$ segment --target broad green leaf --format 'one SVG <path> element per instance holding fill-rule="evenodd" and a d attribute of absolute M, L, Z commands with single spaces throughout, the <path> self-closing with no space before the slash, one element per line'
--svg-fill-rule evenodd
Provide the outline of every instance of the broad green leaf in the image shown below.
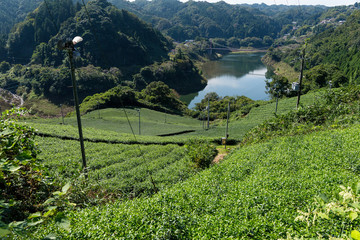
<path fill-rule="evenodd" d="M 349 205 L 355 208 L 360 209 L 360 205 L 359 202 L 354 202 L 356 203 L 352 203 Z"/>
<path fill-rule="evenodd" d="M 2 137 L 8 135 L 9 135 L 15 132 L 15 131 L 9 129 L 5 129 L 5 130 L 0 132 L 0 137 Z"/>
<path fill-rule="evenodd" d="M 37 212 L 32 214 L 27 218 L 30 219 L 40 217 L 41 217 L 41 212 Z"/>
<path fill-rule="evenodd" d="M 47 205 L 55 201 L 55 199 L 54 198 L 50 198 L 46 200 L 43 205 Z"/>
<path fill-rule="evenodd" d="M 28 152 L 23 152 L 23 153 L 16 156 L 15 158 L 20 161 L 24 161 L 27 160 L 32 159 L 31 152 L 27 151 Z"/>
<path fill-rule="evenodd" d="M 13 172 L 14 172 L 18 171 L 21 167 L 22 166 L 10 166 L 8 171 Z"/>
<path fill-rule="evenodd" d="M 51 193 L 56 196 L 56 195 L 60 196 L 58 195 L 62 195 L 62 192 L 58 191 L 54 191 L 56 192 Z"/>
<path fill-rule="evenodd" d="M 57 207 L 53 208 L 52 206 L 50 209 L 48 207 L 49 210 L 42 216 L 46 217 L 53 216 L 54 215 L 56 211 L 55 211 Z"/>
<path fill-rule="evenodd" d="M 351 237 L 356 240 L 360 240 L 360 232 L 356 230 L 353 230 L 351 233 Z"/>
<path fill-rule="evenodd" d="M 57 209 L 57 206 L 50 206 L 46 208 L 48 209 L 46 210 L 53 210 Z"/>
<path fill-rule="evenodd" d="M 33 222 L 28 223 L 28 226 L 35 226 L 42 223 L 44 220 L 40 219 L 39 221 Z"/>
<path fill-rule="evenodd" d="M 51 233 L 47 235 L 44 239 L 45 240 L 56 240 L 57 238 L 57 236 L 55 234 Z"/>
<path fill-rule="evenodd" d="M 318 213 L 318 216 L 324 219 L 329 219 L 329 216 L 327 214 L 323 213 L 319 212 L 321 213 Z"/>
<path fill-rule="evenodd" d="M 349 217 L 351 221 L 355 220 L 358 216 L 359 215 L 355 212 L 351 212 L 349 215 Z"/>
<path fill-rule="evenodd" d="M 70 231 L 70 221 L 68 219 L 64 219 L 59 223 L 57 224 L 62 228 L 67 231 Z"/>
<path fill-rule="evenodd" d="M 322 193 L 320 193 L 319 197 L 326 203 L 329 201 L 328 197 L 326 195 Z"/>
<path fill-rule="evenodd" d="M 70 182 L 68 183 L 62 187 L 62 191 L 63 193 L 67 193 L 67 192 L 71 186 Z"/>
<path fill-rule="evenodd" d="M 356 186 L 356 193 L 359 194 L 360 192 L 360 182 L 358 182 Z"/>
<path fill-rule="evenodd" d="M 27 224 L 27 222 L 25 221 L 13 221 L 15 222 L 11 222 L 9 225 L 9 227 L 18 228 L 25 228 Z"/>

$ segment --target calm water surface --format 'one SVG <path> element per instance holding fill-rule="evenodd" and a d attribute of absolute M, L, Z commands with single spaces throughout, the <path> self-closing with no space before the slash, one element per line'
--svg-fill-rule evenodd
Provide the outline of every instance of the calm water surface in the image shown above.
<path fill-rule="evenodd" d="M 224 56 L 221 60 L 208 62 L 204 64 L 202 70 L 204 75 L 208 80 L 208 84 L 202 91 L 184 96 L 181 99 L 189 104 L 188 107 L 191 108 L 195 107 L 195 103 L 199 103 L 205 96 L 208 92 L 216 92 L 220 97 L 229 96 L 239 96 L 243 95 L 254 100 L 268 100 L 269 96 L 265 92 L 265 74 L 267 70 L 266 66 L 261 62 L 261 58 L 265 53 L 245 53 L 243 54 L 232 54 Z"/>

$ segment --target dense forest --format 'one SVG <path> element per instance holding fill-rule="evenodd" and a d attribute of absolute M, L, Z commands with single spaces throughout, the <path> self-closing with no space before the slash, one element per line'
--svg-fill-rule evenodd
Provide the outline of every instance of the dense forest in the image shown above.
<path fill-rule="evenodd" d="M 7 9 L 11 6 L 30 12 L 24 20 L 14 25 L 11 31 L 0 36 L 0 86 L 25 97 L 34 96 L 44 97 L 57 104 L 64 103 L 71 104 L 72 95 L 70 86 L 70 77 L 67 71 L 69 64 L 66 54 L 55 47 L 58 41 L 79 35 L 85 39 L 77 48 L 81 56 L 76 59 L 80 98 L 83 99 L 92 94 L 104 92 L 119 85 L 131 87 L 140 93 L 149 83 L 161 81 L 180 94 L 192 92 L 202 89 L 206 84 L 194 62 L 204 60 L 203 56 L 212 58 L 205 49 L 211 46 L 228 46 L 233 48 L 281 46 L 293 43 L 297 45 L 303 41 L 302 36 L 317 34 L 319 40 L 326 36 L 333 37 L 332 32 L 343 31 L 344 26 L 338 27 L 332 24 L 320 25 L 319 22 L 331 18 L 337 22 L 345 19 L 355 11 L 356 7 L 339 7 L 329 8 L 322 6 L 295 6 L 255 4 L 230 5 L 224 2 L 212 3 L 191 1 L 184 3 L 177 0 L 130 1 L 118 0 L 105 0 L 85 1 L 87 7 L 83 7 L 83 1 L 61 0 L 49 0 L 41 4 L 36 1 L 22 2 L 18 1 L 6 4 Z M 333 61 L 323 61 L 324 53 L 314 52 L 312 60 L 306 64 L 308 69 L 317 67 L 306 73 L 309 79 L 325 69 L 315 61 L 330 65 L 327 75 L 335 76 L 333 80 L 335 86 L 356 78 L 357 71 L 355 64 L 348 63 L 346 67 Z M 287 62 L 298 70 L 299 63 L 291 60 L 296 52 L 292 46 L 284 50 L 270 49 L 268 56 Z M 324 80 L 315 80 L 316 84 L 307 79 L 305 91 L 324 85 Z M 175 45 L 173 41 L 182 41 L 186 39 L 196 39 L 195 43 L 185 48 Z M 349 29 L 357 29 L 350 23 L 346 23 Z M 14 23 L 22 19 L 18 19 L 4 21 Z M 311 43 L 307 52 L 314 51 Z M 339 39 L 344 44 L 348 39 Z M 9 20 L 11 15 L 5 15 Z M 286 35 L 287 41 L 282 40 Z M 335 54 L 334 58 L 342 55 Z M 329 47 L 330 51 L 335 47 Z"/>
<path fill-rule="evenodd" d="M 41 0 L 2 0 L 0 3 L 0 35 L 7 34 L 8 34 L 14 25 L 19 22 L 24 20 L 28 13 L 32 11 L 39 6 L 41 2 L 44 2 Z"/>
<path fill-rule="evenodd" d="M 358 53 L 360 37 L 359 33 L 360 11 L 356 10 L 349 11 L 343 8 L 335 8 L 325 14 L 334 17 L 333 23 L 323 24 L 319 25 L 325 29 L 320 32 L 307 33 L 309 37 L 306 43 L 294 45 L 292 47 L 286 46 L 282 46 L 275 48 L 271 48 L 265 59 L 270 59 L 276 62 L 282 61 L 286 63 L 297 71 L 300 71 L 300 61 L 295 61 L 299 58 L 301 50 L 305 49 L 304 83 L 303 92 L 328 86 L 337 87 L 348 84 L 359 84 L 360 80 L 359 67 L 359 53 Z M 291 81 L 297 81 L 297 79 L 288 79 Z M 279 82 L 280 78 L 274 79 Z M 312 28 L 316 30 L 319 26 Z M 350 13 L 352 14 L 346 17 Z"/>
<path fill-rule="evenodd" d="M 8 38 L 0 39 L 4 44 L 0 50 L 2 58 L 0 79 L 2 87 L 13 91 L 17 90 L 18 94 L 27 96 L 31 93 L 44 97 L 55 103 L 70 103 L 72 94 L 70 87 L 70 77 L 68 73 L 68 61 L 65 53 L 57 48 L 57 41 L 77 36 L 82 36 L 84 40 L 77 49 L 81 56 L 75 59 L 78 70 L 79 88 L 80 99 L 84 99 L 86 96 L 105 91 L 120 84 L 133 87 L 140 91 L 153 81 L 163 81 L 181 93 L 203 88 L 205 83 L 192 62 L 189 58 L 181 55 L 175 56 L 170 60 L 168 53 L 173 47 L 171 42 L 165 36 L 131 13 L 125 10 L 120 10 L 104 0 L 89 1 L 86 8 L 79 3 L 74 4 L 71 0 L 52 1 L 41 4 L 35 11 L 28 14 L 25 20 L 15 25 Z M 26 67 L 20 64 L 28 64 Z"/>
<path fill-rule="evenodd" d="M 119 8 L 124 8 L 137 14 L 146 21 L 152 23 L 153 26 L 168 35 L 177 41 L 183 41 L 187 39 L 195 39 L 196 37 L 215 38 L 252 38 L 254 37 L 262 39 L 266 36 L 272 38 L 276 38 L 284 25 L 291 24 L 295 21 L 301 24 L 305 22 L 309 23 L 317 21 L 318 17 L 328 8 L 321 6 L 303 6 L 301 10 L 296 6 L 289 6 L 279 5 L 269 6 L 264 4 L 246 5 L 231 5 L 224 2 L 212 3 L 190 1 L 183 3 L 177 0 L 161 0 L 147 1 L 137 0 L 132 3 L 122 0 L 110 0 L 113 4 Z"/>

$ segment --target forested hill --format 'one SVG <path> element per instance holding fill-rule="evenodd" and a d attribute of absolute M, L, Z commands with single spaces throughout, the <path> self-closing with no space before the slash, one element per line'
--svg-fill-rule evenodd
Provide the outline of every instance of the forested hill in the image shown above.
<path fill-rule="evenodd" d="M 138 0 L 132 3 L 122 0 L 108 0 L 119 8 L 123 8 L 135 13 L 143 19 L 153 24 L 154 27 L 162 31 L 173 38 L 178 41 L 182 41 L 186 39 L 193 39 L 197 37 L 216 38 L 241 38 L 252 37 L 263 38 L 267 36 L 275 38 L 285 24 L 290 24 L 295 21 L 299 23 L 317 21 L 318 18 L 327 8 L 323 6 L 302 6 L 301 9 L 297 6 L 286 6 L 282 5 L 276 6 L 269 6 L 264 4 L 248 5 L 231 5 L 224 2 L 213 3 L 189 1 L 185 3 L 175 0 L 154 0 L 150 1 Z"/>
<path fill-rule="evenodd" d="M 44 2 L 41 0 L 1 0 L 0 3 L 0 35 L 3 34 L 8 34 L 13 26 L 18 22 L 24 20 L 27 14 L 32 11 L 37 7 L 38 7 L 41 2 Z"/>
<path fill-rule="evenodd" d="M 18 24 L 13 32 L 9 35 L 8 46 L 9 58 L 23 59 L 21 63 L 28 63 L 31 57 L 31 62 L 39 64 L 56 66 L 62 64 L 63 58 L 62 54 L 56 49 L 56 44 L 58 40 L 78 35 L 84 37 L 84 43 L 80 50 L 82 57 L 78 62 L 83 65 L 92 64 L 104 67 L 116 67 L 136 65 L 143 66 L 167 57 L 170 44 L 160 32 L 154 30 L 151 26 L 140 20 L 134 15 L 124 10 L 119 10 L 104 0 L 98 0 L 89 2 L 87 9 L 91 18 L 90 22 L 84 6 L 82 9 L 80 4 L 74 5 L 71 0 L 47 1 L 48 5 L 43 4 L 37 9 L 28 15 L 25 21 Z"/>
<path fill-rule="evenodd" d="M 320 34 L 314 36 L 309 42 L 307 49 L 309 60 L 308 68 L 313 68 L 320 65 L 334 64 L 343 72 L 350 83 L 359 84 L 360 82 L 360 55 L 359 51 L 360 47 L 360 10 L 356 10 L 352 15 L 348 17 L 343 25 L 336 28 L 332 28 Z"/>
<path fill-rule="evenodd" d="M 289 46 L 282 47 L 269 51 L 267 55 L 275 61 L 282 61 L 287 63 L 295 69 L 299 71 L 300 67 L 300 61 L 294 61 L 294 59 L 298 59 L 300 50 L 305 48 L 306 55 L 304 87 L 303 91 L 307 91 L 311 89 L 315 89 L 327 86 L 331 83 L 335 88 L 345 84 L 360 84 L 360 55 L 359 51 L 360 47 L 360 10 L 354 9 L 352 13 L 345 21 L 335 22 L 326 26 L 328 29 L 318 34 L 314 34 L 308 39 L 307 44 L 300 45 L 296 48 Z"/>

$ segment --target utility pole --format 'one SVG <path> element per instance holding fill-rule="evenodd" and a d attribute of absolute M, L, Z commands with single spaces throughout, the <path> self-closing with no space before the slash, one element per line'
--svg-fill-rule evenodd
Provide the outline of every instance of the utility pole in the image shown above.
<path fill-rule="evenodd" d="M 276 93 L 276 102 L 275 115 L 277 113 L 278 103 L 279 94 L 277 90 Z"/>
<path fill-rule="evenodd" d="M 202 124 L 204 130 L 205 128 L 205 115 L 206 117 L 205 113 L 203 113 L 202 118 Z"/>
<path fill-rule="evenodd" d="M 99 101 L 97 101 L 98 113 L 98 118 L 100 119 L 101 118 L 100 115 L 100 111 L 99 107 L 100 107 Z"/>
<path fill-rule="evenodd" d="M 230 100 L 228 104 L 227 117 L 226 129 L 225 134 L 225 150 L 226 148 L 226 144 L 228 136 L 228 126 L 229 122 L 230 110 Z"/>
<path fill-rule="evenodd" d="M 60 104 L 61 111 L 62 121 L 63 126 L 65 124 L 64 121 L 64 117 L 62 104 Z"/>
<path fill-rule="evenodd" d="M 300 101 L 301 92 L 302 84 L 303 73 L 305 58 L 305 46 L 302 51 L 301 62 L 301 66 L 299 80 L 299 88 L 297 102 L 296 108 L 298 109 Z"/>
<path fill-rule="evenodd" d="M 138 119 L 139 131 L 139 135 L 141 135 L 141 126 L 140 113 L 140 109 L 137 109 L 138 113 Z"/>
<path fill-rule="evenodd" d="M 207 129 L 209 129 L 209 125 L 210 111 L 210 106 L 209 97 L 208 99 L 207 114 Z"/>
<path fill-rule="evenodd" d="M 70 60 L 71 72 L 71 76 L 73 88 L 73 93 L 75 101 L 75 105 L 77 118 L 78 128 L 79 133 L 80 143 L 82 158 L 83 169 L 85 174 L 86 179 L 87 177 L 87 166 L 85 152 L 83 136 L 81 120 L 80 112 L 79 107 L 79 102 L 77 90 L 76 80 L 75 75 L 75 71 L 73 55 L 73 50 L 69 49 L 68 51 L 68 55 Z"/>
<path fill-rule="evenodd" d="M 83 40 L 81 37 L 76 37 L 72 40 L 68 40 L 64 43 L 61 41 L 58 42 L 58 48 L 61 50 L 67 50 L 70 62 L 71 77 L 72 81 L 73 93 L 75 102 L 75 106 L 77 118 L 78 127 L 80 143 L 82 158 L 83 170 L 85 174 L 85 178 L 87 179 L 88 178 L 87 171 L 87 166 L 85 152 L 83 135 L 82 128 L 80 113 L 79 106 L 79 102 L 77 90 L 74 61 L 74 55 L 75 49 L 74 45 L 79 42 Z"/>

